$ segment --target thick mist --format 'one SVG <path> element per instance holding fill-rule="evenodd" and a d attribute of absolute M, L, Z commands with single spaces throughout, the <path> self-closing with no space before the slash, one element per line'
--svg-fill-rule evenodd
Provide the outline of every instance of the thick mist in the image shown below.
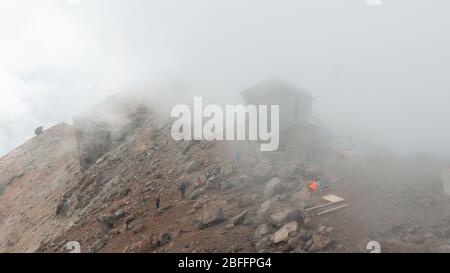
<path fill-rule="evenodd" d="M 113 93 L 146 89 L 151 99 L 169 101 L 174 104 L 186 102 L 193 95 L 202 95 L 210 103 L 241 103 L 240 91 L 268 78 L 276 77 L 303 87 L 315 97 L 314 113 L 339 136 L 359 141 L 389 146 L 393 151 L 413 153 L 420 151 L 443 154 L 450 154 L 450 128 L 447 124 L 450 117 L 450 53 L 450 37 L 448 33 L 450 3 L 445 0 L 426 1 L 420 0 L 382 1 L 381 6 L 369 6 L 365 0 L 339 1 L 328 0 L 278 1 L 210 1 L 84 0 L 18 0 L 0 2 L 0 156 L 32 136 L 33 129 L 41 125 L 49 126 L 62 121 L 71 122 L 73 116 L 89 108 Z"/>

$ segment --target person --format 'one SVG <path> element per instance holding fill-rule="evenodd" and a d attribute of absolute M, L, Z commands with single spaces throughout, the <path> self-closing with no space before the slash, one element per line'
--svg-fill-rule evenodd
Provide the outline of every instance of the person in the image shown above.
<path fill-rule="evenodd" d="M 240 162 L 241 158 L 241 156 L 240 152 L 235 152 L 233 157 L 233 161 L 238 162 Z"/>
<path fill-rule="evenodd" d="M 160 196 L 158 195 L 155 199 L 155 204 L 156 210 L 159 210 L 160 208 Z"/>
<path fill-rule="evenodd" d="M 181 198 L 184 199 L 185 199 L 186 192 L 187 186 L 188 188 L 188 183 L 186 181 L 182 180 L 183 181 L 180 181 L 179 185 L 179 189 L 181 194 Z"/>
<path fill-rule="evenodd" d="M 310 182 L 308 186 L 308 190 L 312 193 L 322 194 L 322 181 L 320 177 L 317 177 L 317 178 L 311 181 Z"/>
<path fill-rule="evenodd" d="M 308 190 L 311 192 L 315 192 L 317 190 L 318 186 L 317 182 L 316 180 L 312 180 L 312 182 L 311 180 L 308 186 Z"/>
<path fill-rule="evenodd" d="M 197 189 L 203 187 L 205 185 L 205 181 L 201 178 L 203 177 L 198 176 L 194 185 L 194 189 Z"/>
<path fill-rule="evenodd" d="M 317 186 L 317 190 L 318 194 L 320 194 L 321 196 L 322 192 L 322 187 L 323 189 L 322 185 L 323 187 L 322 183 L 322 179 L 319 177 L 317 177 L 316 180 Z"/>

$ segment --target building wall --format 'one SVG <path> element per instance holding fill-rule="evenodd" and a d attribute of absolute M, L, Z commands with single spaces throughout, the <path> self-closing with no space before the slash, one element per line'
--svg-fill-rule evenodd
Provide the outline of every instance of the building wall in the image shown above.
<path fill-rule="evenodd" d="M 281 91 L 272 94 L 268 94 L 260 97 L 256 99 L 252 100 L 251 104 L 260 105 L 266 105 L 270 107 L 270 105 L 280 105 L 280 130 L 284 130 L 296 124 L 298 121 L 311 115 L 312 107 L 312 103 L 311 99 L 300 97 L 296 97 L 291 94 L 293 93 L 285 93 Z"/>

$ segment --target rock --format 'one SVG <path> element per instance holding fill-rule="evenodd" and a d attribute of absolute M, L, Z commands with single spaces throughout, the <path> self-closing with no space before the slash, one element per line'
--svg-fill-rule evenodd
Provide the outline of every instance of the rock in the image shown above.
<path fill-rule="evenodd" d="M 143 253 L 151 248 L 155 246 L 155 244 L 152 239 L 148 238 L 146 238 L 144 239 L 139 241 L 135 243 L 130 246 L 126 247 L 123 252 L 126 253 Z"/>
<path fill-rule="evenodd" d="M 270 221 L 273 225 L 278 226 L 282 226 L 286 221 L 288 217 L 289 213 L 293 212 L 292 211 L 292 209 L 284 209 L 284 210 L 273 213 L 270 217 Z"/>
<path fill-rule="evenodd" d="M 191 197 L 190 195 L 190 200 L 195 200 L 199 197 L 204 193 L 204 189 L 202 188 L 200 188 L 192 192 Z"/>
<path fill-rule="evenodd" d="M 310 241 L 310 246 L 308 249 L 309 252 L 320 252 L 326 250 L 326 248 L 333 242 L 327 236 L 320 234 L 316 234 L 318 235 L 314 235 Z M 309 245 L 309 242 L 306 244 Z"/>
<path fill-rule="evenodd" d="M 197 209 L 194 208 L 190 209 L 187 213 L 187 215 L 191 215 L 195 214 L 196 210 Z"/>
<path fill-rule="evenodd" d="M 219 190 L 221 187 L 221 183 L 220 178 L 214 175 L 207 179 L 207 181 L 205 187 L 206 189 L 215 190 Z"/>
<path fill-rule="evenodd" d="M 304 169 L 304 174 L 305 178 L 310 179 L 316 179 L 321 174 L 320 169 L 313 167 L 308 167 Z"/>
<path fill-rule="evenodd" d="M 192 141 L 188 141 L 184 146 L 182 152 L 183 155 L 187 153 L 194 144 L 194 142 Z"/>
<path fill-rule="evenodd" d="M 99 225 L 101 231 L 105 233 L 107 232 L 113 227 L 114 223 L 114 216 L 105 214 L 100 216 L 96 219 Z"/>
<path fill-rule="evenodd" d="M 121 225 L 118 231 L 120 233 L 118 234 L 122 234 L 125 233 L 128 229 L 128 225 L 125 223 Z"/>
<path fill-rule="evenodd" d="M 123 209 L 119 209 L 117 210 L 113 213 L 113 215 L 115 220 L 122 218 L 124 215 L 125 217 L 125 211 Z"/>
<path fill-rule="evenodd" d="M 255 246 L 256 251 L 259 252 L 262 250 L 264 250 L 271 245 L 271 243 L 270 236 L 266 236 L 258 241 Z"/>
<path fill-rule="evenodd" d="M 102 239 L 98 239 L 100 240 L 96 240 L 89 249 L 89 252 L 92 253 L 96 253 L 102 249 L 106 244 L 106 241 Z"/>
<path fill-rule="evenodd" d="M 424 238 L 427 240 L 430 240 L 435 238 L 435 235 L 431 232 L 427 232 L 424 234 Z"/>
<path fill-rule="evenodd" d="M 269 199 L 278 194 L 283 192 L 284 187 L 280 179 L 278 178 L 273 178 L 273 179 L 269 181 L 264 190 L 264 192 L 263 196 L 265 200 Z"/>
<path fill-rule="evenodd" d="M 221 191 L 225 191 L 232 188 L 232 184 L 227 181 L 222 181 L 220 184 L 220 189 Z"/>
<path fill-rule="evenodd" d="M 297 222 L 292 222 L 285 225 L 272 236 L 272 238 L 271 238 L 273 243 L 276 244 L 287 241 L 289 237 L 292 233 L 297 231 L 298 227 L 298 226 Z"/>
<path fill-rule="evenodd" d="M 254 238 L 257 239 L 258 239 L 271 233 L 273 229 L 271 224 L 267 223 L 263 223 L 265 224 L 261 224 L 254 232 Z"/>
<path fill-rule="evenodd" d="M 227 165 L 222 167 L 221 171 L 225 177 L 227 177 L 234 173 L 235 171 L 233 167 L 233 165 L 229 164 Z"/>
<path fill-rule="evenodd" d="M 245 208 L 253 205 L 254 203 L 254 201 L 253 200 L 248 197 L 250 196 L 245 196 L 240 198 L 239 197 L 237 204 L 238 202 L 238 207 L 241 208 Z"/>
<path fill-rule="evenodd" d="M 125 223 L 128 224 L 134 221 L 136 218 L 135 214 L 132 214 L 128 215 L 125 219 Z"/>
<path fill-rule="evenodd" d="M 273 170 L 272 166 L 265 162 L 261 163 L 255 168 L 254 174 L 255 172 L 253 180 L 256 182 L 254 183 L 264 183 L 269 179 L 271 178 L 273 171 Z"/>
<path fill-rule="evenodd" d="M 59 216 L 64 216 L 67 210 L 67 200 L 64 198 L 62 198 L 58 204 L 56 210 L 56 215 Z M 0 195 L 2 195 L 2 187 L 0 187 Z"/>
<path fill-rule="evenodd" d="M 293 250 L 297 248 L 299 246 L 299 242 L 300 242 L 299 238 L 291 238 L 287 241 L 289 242 L 287 243 L 289 247 L 289 249 Z"/>
<path fill-rule="evenodd" d="M 36 136 L 42 135 L 44 131 L 44 127 L 43 126 L 39 126 L 41 127 L 36 128 L 34 132 Z"/>
<path fill-rule="evenodd" d="M 171 237 L 172 238 L 170 233 L 161 233 L 158 238 L 158 244 L 159 246 L 163 246 L 167 244 L 167 243 L 171 241 Z"/>
<path fill-rule="evenodd" d="M 257 212 L 257 216 L 259 217 L 263 217 L 268 213 L 272 206 L 273 202 L 271 199 L 264 202 L 260 205 L 260 207 Z"/>
<path fill-rule="evenodd" d="M 294 209 L 290 211 L 287 216 L 287 222 L 291 222 L 295 221 L 299 223 L 299 224 L 303 224 L 306 216 L 305 217 L 305 212 L 301 209 Z"/>
<path fill-rule="evenodd" d="M 201 220 L 197 219 L 193 219 L 192 222 L 193 226 L 197 229 L 200 230 L 205 228 L 205 226 L 202 222 Z"/>
<path fill-rule="evenodd" d="M 241 224 L 245 219 L 248 213 L 248 210 L 246 210 L 240 213 L 240 214 L 236 216 L 231 219 L 232 223 L 235 225 Z"/>
<path fill-rule="evenodd" d="M 200 168 L 201 164 L 197 161 L 194 160 L 192 161 L 188 164 L 186 168 L 186 172 L 189 174 L 193 172 L 198 170 Z"/>
<path fill-rule="evenodd" d="M 235 225 L 233 223 L 225 225 L 225 228 L 228 229 L 233 229 Z"/>
<path fill-rule="evenodd" d="M 327 228 L 328 227 L 324 225 L 320 225 L 317 231 L 320 233 L 325 233 Z"/>
<path fill-rule="evenodd" d="M 422 243 L 426 240 L 425 239 L 423 236 L 416 234 L 407 234 L 404 238 L 403 240 L 406 242 L 415 243 Z"/>
<path fill-rule="evenodd" d="M 247 217 L 246 217 L 242 223 L 242 225 L 247 226 L 251 226 L 255 223 L 254 222 L 251 218 Z"/>
<path fill-rule="evenodd" d="M 223 211 L 221 207 L 216 207 L 207 209 L 206 210 L 203 214 L 202 219 L 202 224 L 207 226 L 220 222 L 224 220 L 224 216 Z"/>

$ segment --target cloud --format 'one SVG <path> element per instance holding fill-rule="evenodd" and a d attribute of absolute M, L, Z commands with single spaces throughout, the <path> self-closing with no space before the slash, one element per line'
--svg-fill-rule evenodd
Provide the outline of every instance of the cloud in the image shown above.
<path fill-rule="evenodd" d="M 231 102 L 240 99 L 239 91 L 259 81 L 276 76 L 306 88 L 316 97 L 314 111 L 327 124 L 342 135 L 351 134 L 379 140 L 403 151 L 421 150 L 450 153 L 450 129 L 445 125 L 450 114 L 448 105 L 450 84 L 448 76 L 450 56 L 447 52 L 450 42 L 444 26 L 449 23 L 446 13 L 450 7 L 449 1 L 384 1 L 381 6 L 371 7 L 364 1 L 291 1 L 251 0 L 247 1 L 175 0 L 157 1 L 135 0 L 126 1 L 118 0 L 67 1 L 63 0 L 17 0 L 0 2 L 0 155 L 16 146 L 32 135 L 34 128 L 40 125 L 48 126 L 61 121 L 71 121 L 72 116 L 88 108 L 109 94 L 134 89 L 162 79 L 176 79 L 193 94 L 205 96 L 209 102 Z M 178 92 L 172 97 L 181 98 Z"/>

